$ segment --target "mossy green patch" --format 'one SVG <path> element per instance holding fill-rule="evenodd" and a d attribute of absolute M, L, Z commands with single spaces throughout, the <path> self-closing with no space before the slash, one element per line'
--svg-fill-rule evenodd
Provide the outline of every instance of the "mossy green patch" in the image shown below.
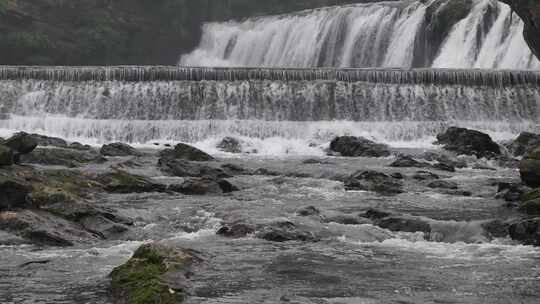
<path fill-rule="evenodd" d="M 529 215 L 533 215 L 535 216 L 540 215 L 540 198 L 536 198 L 538 199 L 529 200 L 524 202 L 520 204 L 520 210 L 528 214 Z"/>
<path fill-rule="evenodd" d="M 540 188 L 536 188 L 536 189 L 531 190 L 523 194 L 522 194 L 520 198 L 523 202 L 540 198 Z"/>

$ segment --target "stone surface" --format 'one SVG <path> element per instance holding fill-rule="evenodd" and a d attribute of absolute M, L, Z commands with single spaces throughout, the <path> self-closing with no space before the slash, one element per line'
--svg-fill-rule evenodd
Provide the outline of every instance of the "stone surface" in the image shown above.
<path fill-rule="evenodd" d="M 181 177 L 203 177 L 224 178 L 233 177 L 222 169 L 195 162 L 191 162 L 183 160 L 163 158 L 158 160 L 158 168 L 165 173 L 170 174 L 174 176 Z"/>
<path fill-rule="evenodd" d="M 97 180 L 104 185 L 104 189 L 109 192 L 118 193 L 133 193 L 156 192 L 162 192 L 166 190 L 166 186 L 162 184 L 156 183 L 145 177 L 128 173 L 120 170 L 116 170 L 116 171 L 103 174 L 98 176 Z"/>
<path fill-rule="evenodd" d="M 345 190 L 354 190 L 373 191 L 385 195 L 393 195 L 403 193 L 402 184 L 399 179 L 396 179 L 390 176 L 383 173 L 371 170 L 364 171 L 359 171 L 350 176 L 345 182 Z"/>
<path fill-rule="evenodd" d="M 131 146 L 127 144 L 116 142 L 118 143 L 114 143 L 103 145 L 100 150 L 100 153 L 105 156 L 115 157 L 126 156 L 141 156 L 142 154 L 141 152 Z"/>
<path fill-rule="evenodd" d="M 211 161 L 216 160 L 212 156 L 192 146 L 186 144 L 180 143 L 175 146 L 174 149 L 170 149 L 162 150 L 159 154 L 161 158 L 166 159 L 174 159 L 192 161 L 201 161 L 199 162 L 207 161 Z"/>
<path fill-rule="evenodd" d="M 360 137 L 346 136 L 334 138 L 330 144 L 330 150 L 334 152 L 340 153 L 341 156 L 350 157 L 385 157 L 391 154 L 387 146 L 383 144 L 379 144 L 364 138 Z"/>
<path fill-rule="evenodd" d="M 231 137 L 226 137 L 221 140 L 221 141 L 217 146 L 218 149 L 225 152 L 238 154 L 237 153 L 242 153 L 242 147 L 241 143 L 238 139 Z"/>
<path fill-rule="evenodd" d="M 187 179 L 184 183 L 176 185 L 170 185 L 167 190 L 180 193 L 187 195 L 206 195 L 211 194 L 215 195 L 233 192 L 240 190 L 235 186 L 233 185 L 225 179 L 207 178 L 193 178 Z"/>
<path fill-rule="evenodd" d="M 496 156 L 501 154 L 500 148 L 497 143 L 493 142 L 490 136 L 484 133 L 478 131 L 455 127 L 450 127 L 444 132 L 437 135 L 437 144 L 444 145 L 443 149 L 454 152 L 458 154 L 473 155 L 479 158 L 493 158 Z"/>
<path fill-rule="evenodd" d="M 534 188 L 540 187 L 540 146 L 526 155 L 525 156 L 520 163 L 519 168 L 522 181 L 527 185 Z"/>
<path fill-rule="evenodd" d="M 13 151 L 8 147 L 0 144 L 0 167 L 3 166 L 9 166 L 13 165 L 14 161 L 14 158 Z"/>
<path fill-rule="evenodd" d="M 92 150 L 78 150 L 62 148 L 47 148 L 38 148 L 30 153 L 20 157 L 20 162 L 33 164 L 48 165 L 65 166 L 71 168 L 82 166 L 89 163 L 101 163 L 106 160 L 98 153 Z"/>

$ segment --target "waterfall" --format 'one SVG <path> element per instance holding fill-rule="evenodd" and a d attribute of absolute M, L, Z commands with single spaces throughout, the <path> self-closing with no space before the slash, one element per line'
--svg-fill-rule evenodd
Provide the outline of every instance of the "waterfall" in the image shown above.
<path fill-rule="evenodd" d="M 0 109 L 10 114 L 10 119 L 0 120 L 0 132 L 19 130 L 48 134 L 95 143 L 118 141 L 137 143 L 150 143 L 156 141 L 176 141 L 199 142 L 231 135 L 249 139 L 266 140 L 278 138 L 289 141 L 303 141 L 306 148 L 309 144 L 321 145 L 331 140 L 333 136 L 347 134 L 366 136 L 382 142 L 416 144 L 420 142 L 429 143 L 437 133 L 452 124 L 484 130 L 499 139 L 507 139 L 522 131 L 533 130 L 540 121 L 540 72 L 503 70 L 377 69 L 302 69 L 141 67 L 0 67 Z"/>
<path fill-rule="evenodd" d="M 254 18 L 238 22 L 210 23 L 204 25 L 200 46 L 191 53 L 182 56 L 180 62 L 182 66 L 317 67 L 412 67 L 467 68 L 540 69 L 540 62 L 533 56 L 522 37 L 523 23 L 517 16 L 513 16 L 509 7 L 494 0 L 470 0 L 465 16 L 437 32 L 433 33 L 433 20 L 437 21 L 451 19 L 455 10 L 465 8 L 454 8 L 456 0 L 433 0 L 429 1 L 396 1 L 323 8 L 286 15 Z M 440 44 L 435 41 L 442 34 L 446 35 Z"/>

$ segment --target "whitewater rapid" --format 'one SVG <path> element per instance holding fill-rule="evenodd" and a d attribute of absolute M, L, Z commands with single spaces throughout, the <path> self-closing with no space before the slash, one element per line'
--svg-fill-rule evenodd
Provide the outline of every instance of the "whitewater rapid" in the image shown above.
<path fill-rule="evenodd" d="M 184 66 L 319 67 L 409 67 L 464 68 L 540 69 L 540 63 L 532 54 L 523 38 L 523 23 L 517 16 L 513 16 L 510 7 L 495 0 L 478 0 L 462 1 L 468 6 L 465 17 L 447 29 L 443 27 L 448 33 L 430 33 L 437 24 L 432 20 L 451 20 L 453 12 L 462 8 L 452 7 L 446 12 L 444 7 L 456 4 L 449 0 L 433 1 L 394 1 L 323 8 L 286 15 L 251 18 L 244 20 L 204 24 L 200 46 L 192 52 L 181 57 L 180 65 Z M 444 35 L 442 42 L 438 41 L 440 35 Z"/>

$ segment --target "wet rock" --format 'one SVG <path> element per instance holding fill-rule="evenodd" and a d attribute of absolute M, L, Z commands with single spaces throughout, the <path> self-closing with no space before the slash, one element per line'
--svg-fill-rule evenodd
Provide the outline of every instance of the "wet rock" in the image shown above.
<path fill-rule="evenodd" d="M 109 192 L 116 193 L 134 193 L 157 192 L 163 192 L 166 190 L 166 186 L 162 184 L 156 183 L 145 177 L 128 173 L 124 171 L 118 170 L 114 170 L 116 171 L 99 175 L 97 179 L 100 183 L 104 185 L 104 189 Z"/>
<path fill-rule="evenodd" d="M 388 216 L 374 222 L 379 227 L 392 231 L 411 232 L 422 232 L 427 234 L 431 232 L 431 227 L 428 222 L 422 219 L 417 217 L 397 216 Z"/>
<path fill-rule="evenodd" d="M 509 234 L 509 227 L 510 227 L 509 223 L 499 220 L 493 220 L 491 221 L 485 222 L 481 224 L 482 229 L 483 228 L 488 239 L 499 238 L 504 238 L 508 236 Z"/>
<path fill-rule="evenodd" d="M 454 166 L 449 162 L 439 162 L 432 165 L 431 164 L 431 168 L 442 171 L 453 172 L 457 171 L 456 170 Z"/>
<path fill-rule="evenodd" d="M 378 220 L 391 215 L 391 213 L 389 212 L 376 209 L 369 209 L 364 213 L 359 216 L 374 220 Z"/>
<path fill-rule="evenodd" d="M 520 201 L 522 196 L 523 195 L 530 190 L 530 188 L 520 183 L 514 183 L 502 182 L 498 184 L 498 189 L 496 197 L 498 199 L 503 199 L 508 202 L 513 202 Z"/>
<path fill-rule="evenodd" d="M 217 232 L 218 235 L 221 235 L 226 237 L 235 238 L 239 238 L 247 236 L 249 234 L 253 234 L 255 231 L 255 227 L 252 225 L 241 223 L 235 223 L 231 224 L 228 224 L 220 228 Z"/>
<path fill-rule="evenodd" d="M 393 195 L 403 193 L 402 184 L 400 181 L 387 175 L 383 173 L 371 170 L 364 171 L 359 171 L 350 176 L 345 182 L 345 190 L 356 190 L 371 191 L 376 192 L 380 194 L 387 195 Z"/>
<path fill-rule="evenodd" d="M 235 138 L 231 137 L 226 137 L 221 140 L 221 141 L 217 146 L 218 149 L 225 152 L 237 154 L 242 152 L 242 146 L 239 140 Z"/>
<path fill-rule="evenodd" d="M 55 137 L 51 137 L 43 135 L 37 134 L 31 134 L 30 136 L 34 138 L 37 142 L 39 147 L 40 146 L 46 146 L 63 148 L 67 148 L 68 146 L 67 142 L 63 139 Z"/>
<path fill-rule="evenodd" d="M 38 148 L 28 154 L 21 156 L 20 161 L 23 163 L 57 166 L 65 166 L 71 168 L 77 167 L 91 163 L 101 163 L 106 161 L 106 159 L 98 153 L 91 150 L 85 151 L 60 148 Z"/>
<path fill-rule="evenodd" d="M 419 157 L 421 158 L 431 162 L 437 162 L 451 167 L 458 168 L 466 168 L 467 166 L 467 162 L 463 159 L 458 159 L 449 157 L 451 156 L 430 151 L 426 152 L 425 152 Z"/>
<path fill-rule="evenodd" d="M 18 246 L 22 245 L 29 244 L 29 242 L 20 237 L 10 233 L 4 231 L 0 231 L 0 246 Z"/>
<path fill-rule="evenodd" d="M 523 212 L 528 214 L 529 215 L 533 215 L 537 216 L 540 215 L 540 198 L 535 198 L 537 199 L 533 199 L 522 202 L 519 206 L 519 209 Z"/>
<path fill-rule="evenodd" d="M 220 168 L 216 168 L 206 165 L 194 162 L 176 159 L 161 158 L 158 162 L 158 166 L 160 170 L 168 174 L 179 177 L 202 177 L 225 178 L 233 177 Z"/>
<path fill-rule="evenodd" d="M 178 185 L 170 185 L 168 188 L 169 191 L 181 193 L 187 195 L 195 195 L 220 194 L 233 192 L 240 190 L 235 186 L 231 184 L 231 183 L 224 179 L 208 178 L 190 178 L 183 183 Z"/>
<path fill-rule="evenodd" d="M 47 212 L 36 210 L 20 210 L 22 211 L 12 212 L 10 211 L 0 212 L 0 229 L 10 232 L 30 241 L 35 244 L 41 245 L 60 246 L 71 246 L 77 243 L 84 243 L 96 241 L 97 237 L 81 229 L 78 225 L 59 217 L 53 215 Z"/>
<path fill-rule="evenodd" d="M 193 251 L 153 243 L 143 245 L 137 249 L 131 258 L 124 264 L 114 269 L 111 273 L 110 293 L 113 303 L 130 304 L 144 304 L 149 303 L 172 304 L 182 303 L 189 287 L 188 279 L 192 264 L 202 261 Z"/>
<path fill-rule="evenodd" d="M 84 145 L 78 142 L 74 142 L 70 144 L 69 144 L 68 148 L 70 149 L 77 150 L 85 151 L 92 150 L 92 147 L 89 145 Z"/>
<path fill-rule="evenodd" d="M 10 166 L 14 164 L 14 157 L 13 152 L 10 148 L 0 144 L 0 167 L 5 166 Z"/>
<path fill-rule="evenodd" d="M 324 159 L 317 159 L 313 158 L 311 159 L 307 159 L 302 161 L 303 164 L 331 164 L 333 163 L 328 160 Z"/>
<path fill-rule="evenodd" d="M 508 168 L 519 168 L 519 166 L 520 160 L 502 155 L 496 158 L 497 162 L 497 164 L 499 167 Z"/>
<path fill-rule="evenodd" d="M 4 171 L 0 171 L 0 210 L 26 207 L 27 203 L 27 197 L 33 189 L 32 185 L 27 181 L 23 179 L 16 176 L 12 175 L 8 172 Z"/>
<path fill-rule="evenodd" d="M 357 215 L 347 214 L 341 214 L 339 215 L 331 216 L 324 218 L 324 222 L 329 223 L 336 223 L 346 225 L 357 225 L 368 224 L 372 224 L 372 221 L 366 218 L 361 217 Z"/>
<path fill-rule="evenodd" d="M 438 175 L 428 171 L 417 171 L 412 177 L 413 179 L 425 181 L 423 180 L 436 180 L 441 178 Z"/>
<path fill-rule="evenodd" d="M 455 196 L 461 196 L 468 197 L 472 196 L 472 192 L 464 190 L 445 189 L 438 191 L 443 194 Z"/>
<path fill-rule="evenodd" d="M 250 175 L 251 173 L 250 171 L 240 166 L 233 164 L 225 164 L 220 167 L 226 172 L 226 173 L 232 176 L 239 175 Z"/>
<path fill-rule="evenodd" d="M 283 175 L 282 173 L 274 170 L 264 168 L 260 168 L 253 171 L 253 175 L 270 176 L 279 176 Z"/>
<path fill-rule="evenodd" d="M 291 222 L 285 221 L 281 221 L 279 222 L 275 222 L 258 228 L 259 232 L 256 233 L 256 237 L 270 241 L 275 242 L 297 241 L 312 242 L 316 242 L 320 240 L 315 234 L 302 228 Z"/>
<path fill-rule="evenodd" d="M 421 168 L 430 167 L 430 163 L 421 162 L 417 161 L 410 156 L 406 155 L 398 155 L 397 159 L 389 165 L 391 166 L 389 167 L 407 168 L 414 167 Z"/>
<path fill-rule="evenodd" d="M 540 187 L 540 146 L 534 150 L 526 155 L 522 160 L 519 167 L 522 181 L 528 186 L 535 188 L 536 187 Z"/>
<path fill-rule="evenodd" d="M 100 153 L 105 156 L 115 157 L 130 156 L 142 156 L 142 153 L 128 144 L 117 142 L 118 143 L 114 143 L 103 145 L 100 150 Z"/>
<path fill-rule="evenodd" d="M 487 158 L 489 159 L 501 154 L 500 148 L 497 143 L 494 142 L 489 135 L 478 131 L 455 127 L 450 127 L 444 132 L 437 135 L 437 144 L 444 145 L 444 149 L 458 154 L 473 155 L 479 158 Z"/>
<path fill-rule="evenodd" d="M 381 144 L 376 143 L 367 139 L 361 137 L 345 136 L 340 137 L 336 137 L 330 144 L 330 150 L 336 152 L 340 153 L 341 156 L 350 157 L 385 157 L 390 155 L 391 153 L 387 145 Z"/>
<path fill-rule="evenodd" d="M 196 148 L 186 144 L 181 143 L 176 145 L 174 149 L 170 149 L 162 150 L 159 154 L 161 158 L 166 159 L 172 159 L 192 161 L 211 161 L 216 160 L 212 156 Z"/>
<path fill-rule="evenodd" d="M 485 170 L 496 171 L 496 169 L 487 165 L 482 164 L 480 163 L 476 163 L 472 168 L 476 170 Z"/>
<path fill-rule="evenodd" d="M 516 156 L 522 156 L 530 152 L 536 148 L 536 147 L 540 147 L 540 134 L 536 134 L 528 132 L 522 132 L 511 144 L 506 146 L 509 152 Z"/>
<path fill-rule="evenodd" d="M 128 227 L 122 224 L 113 221 L 103 216 L 99 215 L 92 216 L 87 216 L 82 218 L 78 222 L 84 229 L 94 234 L 98 235 L 102 238 L 107 239 L 117 237 L 128 230 Z"/>
<path fill-rule="evenodd" d="M 35 137 L 24 132 L 19 132 L 4 141 L 3 145 L 8 147 L 16 153 L 21 155 L 23 154 L 27 154 L 33 151 L 37 147 L 38 143 Z"/>
<path fill-rule="evenodd" d="M 458 189 L 458 187 L 457 183 L 451 181 L 441 180 L 438 180 L 431 182 L 427 185 L 429 188 L 446 189 Z"/>
<path fill-rule="evenodd" d="M 516 221 L 510 225 L 509 230 L 510 237 L 515 240 L 522 242 L 524 244 L 529 245 L 540 246 L 540 217 L 535 218 Z"/>
<path fill-rule="evenodd" d="M 395 172 L 390 174 L 391 177 L 396 179 L 400 179 L 400 180 L 405 178 L 404 175 L 398 172 Z"/>
<path fill-rule="evenodd" d="M 321 213 L 319 209 L 313 206 L 305 206 L 307 207 L 303 207 L 297 210 L 296 213 L 299 216 L 319 216 Z"/>

